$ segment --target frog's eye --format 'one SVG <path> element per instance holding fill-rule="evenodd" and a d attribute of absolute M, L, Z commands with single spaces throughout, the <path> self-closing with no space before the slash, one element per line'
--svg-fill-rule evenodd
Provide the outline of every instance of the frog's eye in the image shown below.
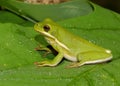
<path fill-rule="evenodd" d="M 50 26 L 48 25 L 44 25 L 43 27 L 44 31 L 48 32 L 50 30 Z"/>

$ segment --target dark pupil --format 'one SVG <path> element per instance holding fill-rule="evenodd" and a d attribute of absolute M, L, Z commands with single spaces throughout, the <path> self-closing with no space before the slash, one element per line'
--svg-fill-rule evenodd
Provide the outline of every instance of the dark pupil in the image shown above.
<path fill-rule="evenodd" d="M 51 28 L 47 25 L 46 25 L 42 28 L 44 28 L 44 31 L 48 32 L 50 29 Z"/>

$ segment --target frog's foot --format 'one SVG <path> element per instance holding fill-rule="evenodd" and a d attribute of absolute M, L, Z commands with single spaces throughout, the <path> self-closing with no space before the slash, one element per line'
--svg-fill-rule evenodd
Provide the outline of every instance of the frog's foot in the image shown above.
<path fill-rule="evenodd" d="M 52 52 L 50 51 L 46 51 L 43 55 L 43 57 L 45 57 Z"/>
<path fill-rule="evenodd" d="M 42 51 L 40 50 L 47 51 L 52 51 L 50 49 L 42 45 L 40 45 L 34 49 L 37 51 Z"/>
<path fill-rule="evenodd" d="M 49 66 L 56 66 L 49 61 L 44 61 L 42 62 L 35 62 L 34 64 L 38 66 L 38 67 Z"/>
<path fill-rule="evenodd" d="M 72 63 L 65 68 L 74 68 L 79 67 L 85 64 L 77 62 L 76 62 Z"/>
<path fill-rule="evenodd" d="M 43 50 L 44 47 L 40 45 L 35 48 L 36 51 Z"/>
<path fill-rule="evenodd" d="M 43 56 L 44 57 L 45 57 L 49 54 L 53 52 L 48 48 L 40 45 L 34 49 L 37 51 L 46 51 Z"/>
<path fill-rule="evenodd" d="M 53 60 L 52 60 L 40 62 L 35 62 L 34 64 L 41 67 L 42 66 L 57 66 L 55 65 L 59 64 L 63 57 L 63 53 L 61 52 L 59 53 L 58 54 Z"/>

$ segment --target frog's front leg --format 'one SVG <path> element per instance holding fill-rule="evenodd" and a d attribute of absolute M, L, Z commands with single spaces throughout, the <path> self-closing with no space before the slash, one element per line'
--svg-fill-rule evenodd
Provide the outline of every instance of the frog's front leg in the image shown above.
<path fill-rule="evenodd" d="M 68 67 L 72 68 L 70 67 L 77 67 L 81 66 L 85 64 L 89 64 L 100 63 L 108 61 L 112 59 L 112 54 L 110 53 L 105 52 L 101 51 L 89 51 L 87 52 L 83 52 L 78 54 L 77 56 L 78 62 L 76 62 L 68 66 Z"/>
<path fill-rule="evenodd" d="M 48 54 L 52 53 L 52 51 L 48 48 L 45 46 L 40 44 L 39 46 L 34 49 L 37 51 L 46 51 L 44 55 L 44 57 Z"/>
<path fill-rule="evenodd" d="M 60 62 L 63 58 L 63 54 L 64 53 L 60 52 L 58 54 L 53 60 L 49 61 L 37 62 L 34 63 L 38 66 L 55 66 L 60 63 Z"/>
<path fill-rule="evenodd" d="M 51 52 L 51 50 L 45 46 L 41 44 L 34 49 L 37 51 L 41 50 L 40 51 L 42 50 Z"/>

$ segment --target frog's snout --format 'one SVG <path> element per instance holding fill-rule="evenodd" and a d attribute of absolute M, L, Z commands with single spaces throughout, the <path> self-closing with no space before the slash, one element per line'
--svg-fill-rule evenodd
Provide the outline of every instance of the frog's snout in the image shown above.
<path fill-rule="evenodd" d="M 34 28 L 37 32 L 39 25 L 37 22 L 34 26 Z"/>

